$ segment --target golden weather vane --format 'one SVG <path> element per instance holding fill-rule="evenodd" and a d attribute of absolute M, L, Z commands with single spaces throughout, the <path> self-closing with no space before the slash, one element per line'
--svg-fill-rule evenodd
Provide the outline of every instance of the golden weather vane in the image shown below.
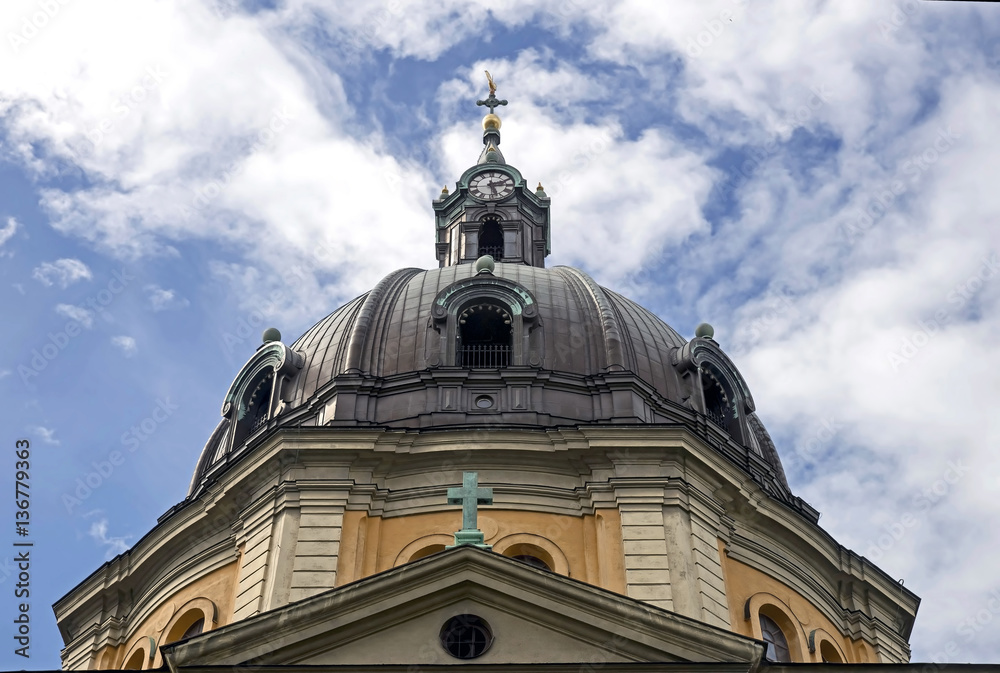
<path fill-rule="evenodd" d="M 507 101 L 497 99 L 495 95 L 496 93 L 496 85 L 494 80 L 488 70 L 485 70 L 489 86 L 489 97 L 485 100 L 477 101 L 477 105 L 486 106 L 490 109 L 490 114 L 493 114 L 495 108 L 501 106 L 507 105 Z"/>

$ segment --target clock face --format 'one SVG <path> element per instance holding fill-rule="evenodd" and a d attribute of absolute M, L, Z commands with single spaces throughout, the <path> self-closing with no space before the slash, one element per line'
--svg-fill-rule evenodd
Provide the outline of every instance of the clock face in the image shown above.
<path fill-rule="evenodd" d="M 514 180 L 508 175 L 498 171 L 485 171 L 474 176 L 470 181 L 470 192 L 478 198 L 488 200 L 496 200 L 506 198 L 514 192 Z"/>

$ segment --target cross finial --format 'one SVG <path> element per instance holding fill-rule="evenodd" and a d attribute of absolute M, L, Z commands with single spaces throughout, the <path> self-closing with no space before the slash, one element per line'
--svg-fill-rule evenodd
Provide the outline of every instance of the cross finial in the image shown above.
<path fill-rule="evenodd" d="M 477 100 L 477 106 L 487 106 L 491 114 L 493 114 L 496 107 L 508 105 L 508 101 L 497 99 L 495 95 L 496 91 L 496 85 L 489 71 L 485 71 L 487 77 L 489 88 L 489 97 L 485 100 Z"/>
<path fill-rule="evenodd" d="M 490 549 L 491 545 L 486 545 L 482 531 L 478 530 L 477 521 L 477 504 L 493 504 L 493 489 L 478 487 L 478 474 L 474 472 L 463 472 L 463 486 L 459 488 L 449 488 L 447 493 L 448 499 L 448 504 L 461 504 L 463 508 L 463 525 L 461 530 L 455 533 L 454 544 L 448 548 L 465 545 L 474 545 L 486 549 Z"/>

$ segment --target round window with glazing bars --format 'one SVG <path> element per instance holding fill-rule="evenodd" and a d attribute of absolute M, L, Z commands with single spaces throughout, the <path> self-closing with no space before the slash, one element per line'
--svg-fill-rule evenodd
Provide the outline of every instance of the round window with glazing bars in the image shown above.
<path fill-rule="evenodd" d="M 480 657 L 489 649 L 493 642 L 493 631 L 485 620 L 475 615 L 463 614 L 451 618 L 443 626 L 440 633 L 440 642 L 447 653 L 455 658 L 468 660 Z"/>

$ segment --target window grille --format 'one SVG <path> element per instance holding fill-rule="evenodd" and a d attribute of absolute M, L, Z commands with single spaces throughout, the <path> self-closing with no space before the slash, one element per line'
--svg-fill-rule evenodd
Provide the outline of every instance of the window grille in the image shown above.
<path fill-rule="evenodd" d="M 480 256 L 489 255 L 496 261 L 501 261 L 503 258 L 504 246 L 504 241 L 499 218 L 492 216 L 486 218 L 480 228 L 478 254 Z"/>
<path fill-rule="evenodd" d="M 501 368 L 509 366 L 511 349 L 509 345 L 497 344 L 474 344 L 466 346 L 462 346 L 459 350 L 459 366 L 470 368 Z"/>
<path fill-rule="evenodd" d="M 482 303 L 467 307 L 458 317 L 458 341 L 456 351 L 456 366 L 472 368 L 494 369 L 507 367 L 511 364 L 512 354 L 512 321 L 509 311 L 493 303 Z"/>

